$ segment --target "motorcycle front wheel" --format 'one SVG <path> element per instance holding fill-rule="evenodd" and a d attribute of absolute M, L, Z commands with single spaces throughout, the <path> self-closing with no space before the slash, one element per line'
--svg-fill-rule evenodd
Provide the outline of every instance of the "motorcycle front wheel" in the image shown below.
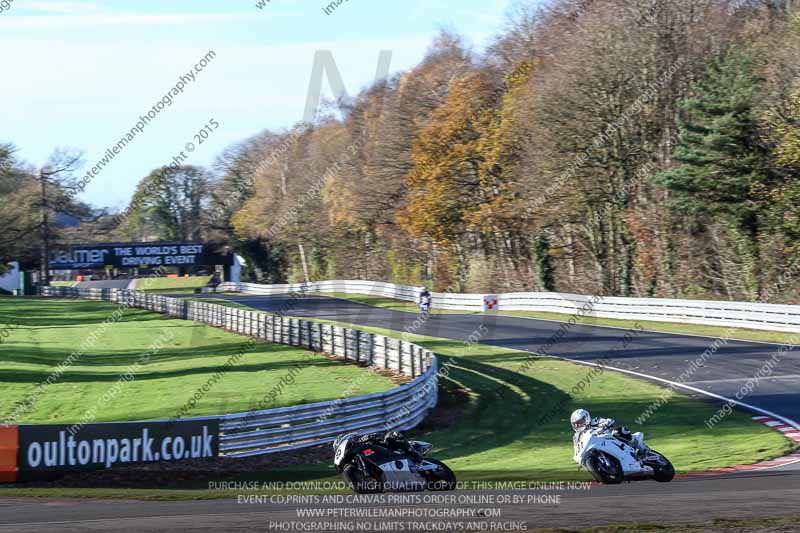
<path fill-rule="evenodd" d="M 440 461 L 433 459 L 425 459 L 425 462 L 436 465 L 438 468 L 434 471 L 428 471 L 426 477 L 429 477 L 426 486 L 427 490 L 432 491 L 450 491 L 455 490 L 457 483 L 456 477 L 452 470 L 447 465 Z M 430 479 L 430 477 L 435 477 L 435 479 Z"/>
<path fill-rule="evenodd" d="M 349 464 L 343 468 L 342 474 L 345 481 L 353 492 L 360 494 L 379 493 L 383 492 L 383 482 L 365 474 L 353 464 Z"/>
<path fill-rule="evenodd" d="M 651 455 L 657 456 L 657 460 L 647 461 L 647 465 L 653 468 L 654 474 L 653 479 L 658 482 L 669 482 L 675 477 L 675 471 L 673 466 L 667 458 L 661 454 L 653 450 L 650 450 Z"/>
<path fill-rule="evenodd" d="M 618 484 L 622 482 L 624 477 L 621 465 L 617 459 L 607 454 L 601 453 L 596 453 L 588 458 L 585 465 L 587 469 L 592 475 L 596 481 L 605 484 Z"/>

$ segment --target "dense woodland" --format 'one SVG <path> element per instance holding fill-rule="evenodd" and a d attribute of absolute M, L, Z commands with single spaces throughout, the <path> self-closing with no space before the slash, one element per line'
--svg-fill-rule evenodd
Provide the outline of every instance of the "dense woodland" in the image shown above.
<path fill-rule="evenodd" d="M 210 239 L 230 242 L 250 262 L 248 277 L 261 282 L 302 281 L 305 267 L 311 279 L 375 279 L 462 292 L 548 290 L 609 295 L 678 297 L 796 302 L 800 275 L 800 4 L 789 0 L 553 0 L 543 7 L 520 1 L 509 14 L 507 26 L 486 49 L 476 51 L 455 33 L 441 31 L 418 66 L 363 90 L 351 100 L 327 104 L 314 123 L 299 123 L 289 131 L 265 131 L 224 151 L 212 168 L 157 169 L 144 178 L 124 217 L 74 202 L 68 178 L 42 176 L 14 158 L 13 145 L 0 149 L 0 223 L 13 228 L 12 240 L 0 243 L 2 256 L 36 255 L 43 211 L 80 218 L 81 226 L 52 230 L 54 240 L 90 233 L 98 239 Z M 61 152 L 46 168 L 59 171 L 75 162 Z"/>

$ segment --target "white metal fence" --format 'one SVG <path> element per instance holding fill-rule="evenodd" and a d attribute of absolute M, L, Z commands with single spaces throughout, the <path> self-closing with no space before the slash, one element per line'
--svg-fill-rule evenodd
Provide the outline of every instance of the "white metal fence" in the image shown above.
<path fill-rule="evenodd" d="M 500 312 L 517 311 L 528 311 L 573 314 L 582 308 L 591 317 L 685 323 L 792 332 L 800 332 L 800 306 L 743 302 L 654 298 L 596 297 L 576 294 L 547 292 L 522 292 L 491 295 L 485 294 L 432 293 L 432 308 L 476 312 L 485 311 L 491 306 L 491 310 Z M 338 280 L 314 282 L 307 284 L 264 285 L 245 283 L 223 283 L 218 290 L 242 292 L 248 294 L 278 294 L 298 292 L 347 293 L 378 296 L 407 301 L 416 301 L 421 288 L 388 283 L 356 280 Z"/>
<path fill-rule="evenodd" d="M 105 289 L 81 289 L 62 287 L 44 287 L 42 296 L 112 301 L 126 306 L 145 309 L 184 319 L 198 321 L 262 340 L 295 346 L 342 357 L 347 360 L 399 372 L 413 378 L 411 382 L 385 392 L 289 407 L 220 415 L 220 455 L 232 457 L 243 457 L 301 448 L 333 441 L 337 435 L 350 431 L 360 433 L 393 429 L 407 430 L 418 425 L 437 401 L 437 361 L 432 352 L 412 343 L 354 329 L 225 306 L 127 290 Z"/>

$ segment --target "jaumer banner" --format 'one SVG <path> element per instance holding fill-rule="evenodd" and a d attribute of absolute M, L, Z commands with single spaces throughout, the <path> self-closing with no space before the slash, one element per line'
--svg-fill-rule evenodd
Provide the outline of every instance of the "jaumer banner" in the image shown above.
<path fill-rule="evenodd" d="M 106 267 L 129 268 L 133 267 L 148 268 L 163 266 L 228 265 L 233 264 L 233 254 L 221 252 L 219 244 L 189 242 L 187 243 L 138 243 L 77 245 L 55 251 L 50 258 L 50 268 L 55 270 L 62 269 L 100 268 Z"/>

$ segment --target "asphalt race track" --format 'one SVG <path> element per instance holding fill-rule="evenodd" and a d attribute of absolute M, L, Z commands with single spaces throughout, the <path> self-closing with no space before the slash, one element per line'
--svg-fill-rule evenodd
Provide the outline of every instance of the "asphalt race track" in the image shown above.
<path fill-rule="evenodd" d="M 703 523 L 719 516 L 727 519 L 797 515 L 796 504 L 800 499 L 800 472 L 749 474 L 678 479 L 668 484 L 644 482 L 610 486 L 593 485 L 587 490 L 570 491 L 504 492 L 512 495 L 550 497 L 549 502 L 534 499 L 525 504 L 463 503 L 400 504 L 396 502 L 331 505 L 305 505 L 263 502 L 239 503 L 234 492 L 230 499 L 197 501 L 153 502 L 106 500 L 55 499 L 0 499 L 0 533 L 43 531 L 90 532 L 118 531 L 136 533 L 163 531 L 278 531 L 270 522 L 309 521 L 298 517 L 298 509 L 320 508 L 379 509 L 407 509 L 412 512 L 422 509 L 500 509 L 501 517 L 463 519 L 527 523 L 528 530 L 549 527 L 570 528 L 619 523 L 670 524 Z M 448 493 L 451 497 L 460 495 L 484 501 L 498 492 L 488 491 Z M 333 517 L 323 519 L 330 522 L 377 522 L 377 519 Z M 434 518 L 395 519 L 404 522 L 442 522 L 454 519 Z M 340 528 L 321 528 L 313 531 L 348 531 Z M 374 532 L 378 528 L 361 529 Z"/>
<path fill-rule="evenodd" d="M 547 527 L 581 527 L 620 523 L 669 524 L 701 523 L 717 518 L 734 519 L 798 514 L 796 502 L 800 502 L 800 463 L 786 467 L 745 473 L 678 478 L 670 484 L 643 482 L 611 486 L 592 485 L 588 490 L 561 492 L 559 503 L 501 504 L 430 504 L 370 503 L 342 505 L 347 508 L 437 509 L 441 508 L 500 509 L 503 522 L 526 521 L 528 530 Z M 10 531 L 194 531 L 281 530 L 269 527 L 271 522 L 304 520 L 298 516 L 298 510 L 316 507 L 308 504 L 257 502 L 237 502 L 235 491 L 229 498 L 203 501 L 155 502 L 37 498 L 0 498 L 0 532 Z M 480 342 L 538 353 L 564 323 L 551 321 L 480 314 L 430 315 L 427 321 L 419 320 L 419 315 L 368 306 L 343 299 L 316 297 L 218 295 L 208 295 L 271 312 L 294 316 L 312 317 L 461 340 L 483 330 Z M 714 342 L 714 338 L 641 331 L 620 350 L 627 330 L 596 326 L 572 325 L 550 349 L 548 353 L 587 363 L 609 358 L 610 367 L 673 381 Z M 780 354 L 773 376 L 760 380 L 757 388 L 742 401 L 793 420 L 800 420 L 800 350 L 779 352 L 779 345 L 729 340 L 702 367 L 695 371 L 687 385 L 730 398 L 775 354 Z M 496 494 L 488 490 L 450 493 L 481 497 Z M 332 517 L 324 520 L 366 522 L 371 519 Z M 414 518 L 397 520 L 435 523 L 440 518 Z M 525 496 L 533 494 L 556 496 L 554 492 L 521 492 L 515 493 Z M 345 531 L 334 527 L 314 531 Z"/>
<path fill-rule="evenodd" d="M 215 296 L 261 310 L 293 316 L 312 317 L 465 341 L 472 335 L 489 330 L 479 338 L 482 343 L 544 354 L 544 346 L 562 326 L 563 322 L 482 314 L 431 314 L 427 321 L 418 320 L 420 315 L 370 306 L 347 300 L 316 296 L 297 297 L 283 296 L 234 296 L 220 294 Z M 628 330 L 598 326 L 574 325 L 549 348 L 549 354 L 587 363 L 609 358 L 611 367 L 674 381 L 715 342 L 714 338 L 644 331 L 638 331 L 632 340 L 623 346 L 623 340 Z M 732 399 L 746 382 L 756 374 L 765 362 L 777 355 L 777 365 L 769 378 L 759 380 L 757 388 L 744 397 L 743 401 L 795 421 L 800 421 L 800 347 L 779 353 L 781 346 L 764 343 L 729 340 L 706 361 L 703 367 L 693 372 L 686 385 Z"/>

